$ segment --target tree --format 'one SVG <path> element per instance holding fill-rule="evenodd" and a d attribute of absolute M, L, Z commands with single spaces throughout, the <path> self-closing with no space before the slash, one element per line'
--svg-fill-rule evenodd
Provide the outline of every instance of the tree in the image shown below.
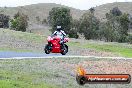
<path fill-rule="evenodd" d="M 79 20 L 75 19 L 73 19 L 72 22 L 71 28 L 69 32 L 69 36 L 72 38 L 78 38 L 80 36 L 78 35 L 80 23 Z"/>
<path fill-rule="evenodd" d="M 132 43 L 132 35 L 130 33 L 128 37 L 128 41 L 131 45 Z"/>
<path fill-rule="evenodd" d="M 56 7 L 52 8 L 53 9 L 49 12 L 48 21 L 49 23 L 52 27 L 52 33 L 55 29 L 56 31 L 56 26 L 59 25 L 61 25 L 64 31 L 69 34 L 70 33 L 71 25 L 72 17 L 70 13 L 70 9 L 62 7 Z"/>
<path fill-rule="evenodd" d="M 129 14 L 129 32 L 131 32 L 132 30 L 132 15 Z"/>
<path fill-rule="evenodd" d="M 28 27 L 28 16 L 22 13 L 18 12 L 18 13 L 14 15 L 14 19 L 13 19 L 9 22 L 11 22 L 11 29 L 18 31 L 20 31 L 25 32 L 27 27 Z"/>
<path fill-rule="evenodd" d="M 120 35 L 119 43 L 120 42 L 126 42 L 127 41 L 128 31 L 129 25 L 129 21 L 128 14 L 125 13 L 123 14 L 119 17 L 119 22 L 121 27 L 119 31 Z"/>
<path fill-rule="evenodd" d="M 90 13 L 94 15 L 95 8 L 93 7 L 89 9 Z"/>
<path fill-rule="evenodd" d="M 128 38 L 128 34 L 129 22 L 129 18 L 128 14 L 124 13 L 123 13 L 116 7 L 112 9 L 112 11 L 111 9 L 109 13 L 106 13 L 106 17 L 107 21 L 105 23 L 103 33 L 104 36 L 106 41 L 110 41 L 113 42 L 111 41 L 122 42 L 126 42 Z"/>
<path fill-rule="evenodd" d="M 91 13 L 86 12 L 88 13 L 84 13 L 80 20 L 80 26 L 79 30 L 80 28 L 79 32 L 82 34 L 84 34 L 85 39 L 95 39 L 98 37 L 96 36 L 98 32 L 97 31 L 99 28 L 99 20 L 95 17 L 93 13 L 89 12 Z"/>
<path fill-rule="evenodd" d="M 122 13 L 118 7 L 114 7 L 111 11 L 110 9 L 110 14 L 111 12 L 114 16 L 118 16 L 122 15 Z"/>
<path fill-rule="evenodd" d="M 10 20 L 9 16 L 8 16 L 4 14 L 0 14 L 0 28 L 8 28 L 9 26 L 9 18 Z"/>

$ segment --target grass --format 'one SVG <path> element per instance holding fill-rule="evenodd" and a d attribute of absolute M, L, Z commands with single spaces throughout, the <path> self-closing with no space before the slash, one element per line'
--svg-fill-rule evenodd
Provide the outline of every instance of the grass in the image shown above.
<path fill-rule="evenodd" d="M 74 47 L 78 47 L 82 48 L 93 49 L 97 51 L 102 51 L 109 52 L 119 55 L 117 56 L 132 57 L 132 46 L 131 44 L 123 43 L 116 43 L 106 42 L 108 43 L 104 42 L 96 41 L 92 42 L 94 41 L 89 41 L 85 40 L 86 43 L 83 44 L 81 41 L 82 40 L 80 40 L 76 42 L 75 42 L 71 40 L 68 44 L 70 46 L 72 47 L 70 48 Z M 0 36 L 4 35 L 8 36 L 9 34 L 9 37 L 13 37 L 17 39 L 17 40 L 28 41 L 28 44 L 29 42 L 31 46 L 32 44 L 30 43 L 34 43 L 39 45 L 44 43 L 45 41 L 46 43 L 46 38 L 47 36 L 37 34 L 24 32 L 16 31 L 5 29 L 1 30 L 0 31 Z M 25 52 L 31 52 L 34 50 L 32 49 L 30 50 L 26 49 L 26 47 L 23 49 L 19 48 L 21 49 L 18 48 L 18 49 L 14 47 L 10 47 L 9 45 L 6 47 L 2 47 L 1 46 L 0 51 L 10 51 Z M 41 51 L 36 51 L 39 52 Z"/>
<path fill-rule="evenodd" d="M 38 50 L 34 50 L 26 49 L 22 49 L 11 47 L 0 47 L 0 51 L 2 52 L 6 51 L 4 52 L 8 51 L 12 51 L 21 53 L 22 52 L 31 52 L 38 53 L 42 53 L 42 51 Z"/>
<path fill-rule="evenodd" d="M 8 79 L 4 80 L 0 80 L 0 88 L 57 88 L 57 87 L 44 83 L 34 84 L 32 84 L 22 81 L 15 80 L 17 81 L 13 80 L 9 80 Z"/>
<path fill-rule="evenodd" d="M 124 88 L 127 86 L 128 86 L 127 88 L 131 88 L 131 84 L 126 84 L 122 85 L 118 84 L 99 84 L 101 85 L 95 84 L 90 84 L 83 86 L 79 86 L 76 81 L 76 73 L 75 71 L 78 65 L 80 64 L 86 68 L 87 68 L 88 72 L 93 72 L 93 71 L 97 73 L 99 72 L 103 73 L 101 69 L 105 68 L 105 65 L 108 66 L 112 67 L 114 64 L 114 66 L 118 64 L 123 63 L 121 66 L 124 66 L 124 68 L 127 68 L 123 71 L 128 71 L 127 69 L 131 69 L 131 60 L 119 60 L 103 59 L 85 58 L 54 58 L 48 59 L 44 58 L 46 59 L 24 59 L 18 60 L 12 59 L 4 60 L 0 60 L 0 88 L 110 88 L 111 86 L 114 88 L 120 88 L 120 87 Z M 119 72 L 121 72 L 120 69 Z M 130 73 L 131 71 L 131 70 L 129 71 Z M 126 66 L 128 65 L 129 67 Z M 105 72 L 104 70 L 103 72 Z"/>
<path fill-rule="evenodd" d="M 44 83 L 36 84 L 32 84 L 34 85 L 21 81 L 7 80 L 0 80 L 0 88 L 54 88 L 54 85 L 53 87 Z"/>
<path fill-rule="evenodd" d="M 31 71 L 29 67 L 26 66 L 31 66 L 29 65 L 33 62 L 31 60 L 31 62 L 29 61 L 25 61 L 21 62 L 21 60 L 16 60 L 18 61 L 13 60 L 3 61 L 1 59 L 0 64 L 1 64 L 0 75 L 0 88 L 60 88 L 54 85 L 55 84 L 48 83 L 41 81 L 36 81 L 36 79 L 41 79 L 42 76 L 40 75 L 43 75 L 36 72 Z M 35 62 L 33 60 L 34 64 Z M 33 69 L 33 67 L 30 68 Z M 23 65 L 26 64 L 28 65 Z"/>
<path fill-rule="evenodd" d="M 35 51 L 24 49 L 18 49 L 10 47 L 2 47 L 1 46 L 0 51 L 9 51 L 22 52 L 33 52 Z"/>
<path fill-rule="evenodd" d="M 6 43 L 2 43 L 0 47 L 0 51 L 9 51 L 24 52 L 32 52 L 37 51 L 35 52 L 40 52 L 40 50 L 36 49 L 34 50 L 32 46 L 32 45 L 35 46 L 39 47 L 39 45 L 43 44 L 46 40 L 46 36 L 45 36 L 38 34 L 25 32 L 17 31 L 6 29 L 1 29 L 0 32 L 0 38 L 2 38 L 1 42 L 2 41 L 6 41 L 4 42 Z M 26 48 L 27 45 L 31 46 L 31 50 L 29 46 L 27 50 L 27 46 Z M 26 46 L 23 44 L 27 44 Z M 11 42 L 14 41 L 14 43 Z M 5 37 L 5 40 L 4 39 Z M 16 45 L 18 46 L 15 46 Z"/>
<path fill-rule="evenodd" d="M 83 48 L 96 49 L 94 50 L 100 51 L 111 52 L 121 56 L 128 57 L 132 57 L 132 45 L 130 44 L 131 45 L 127 44 L 125 44 L 121 43 L 123 44 L 117 43 L 106 43 L 94 42 L 90 43 L 92 42 L 88 42 L 84 44 L 82 44 L 78 42 L 71 42 L 67 45 L 71 46 L 75 46 L 78 47 Z"/>
<path fill-rule="evenodd" d="M 54 76 L 53 74 L 48 71 L 48 72 L 45 70 L 43 70 L 47 67 L 42 67 L 42 63 L 40 62 L 43 60 L 0 60 L 1 69 L 0 70 L 0 88 L 58 88 L 57 85 L 52 84 L 54 83 L 49 83 L 45 81 L 43 81 L 44 76 L 46 78 L 50 77 L 50 78 Z M 41 64 L 36 64 L 39 63 Z M 42 69 L 42 73 L 41 71 Z"/>
<path fill-rule="evenodd" d="M 45 36 L 37 34 L 25 32 L 17 31 L 6 29 L 2 29 L 4 30 L 0 30 L 0 35 L 5 34 L 10 35 L 8 36 L 14 37 L 18 39 L 24 40 L 33 41 L 40 43 L 43 42 L 44 38 L 45 40 Z"/>
<path fill-rule="evenodd" d="M 105 44 L 101 45 L 97 44 L 88 44 L 83 46 L 87 48 L 91 48 L 101 51 L 110 52 L 118 54 L 122 56 L 128 57 L 132 57 L 132 47 L 130 48 L 123 47 L 121 46 L 113 45 Z"/>

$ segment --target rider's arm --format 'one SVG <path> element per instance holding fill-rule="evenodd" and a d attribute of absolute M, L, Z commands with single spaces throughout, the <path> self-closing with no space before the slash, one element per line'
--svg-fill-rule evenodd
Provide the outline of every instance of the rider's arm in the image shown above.
<path fill-rule="evenodd" d="M 63 31 L 60 32 L 62 33 L 65 38 L 66 34 L 64 31 Z"/>
<path fill-rule="evenodd" d="M 57 31 L 55 31 L 51 36 L 54 37 L 52 36 L 56 35 Z"/>

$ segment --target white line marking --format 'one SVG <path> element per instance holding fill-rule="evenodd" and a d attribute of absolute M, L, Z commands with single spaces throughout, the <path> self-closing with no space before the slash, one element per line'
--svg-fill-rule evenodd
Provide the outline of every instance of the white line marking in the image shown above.
<path fill-rule="evenodd" d="M 44 57 L 19 57 L 5 58 L 0 58 L 1 59 L 34 59 L 41 58 L 39 59 L 44 58 L 48 58 L 46 59 L 51 58 L 87 58 L 100 59 L 106 59 L 104 58 L 109 59 L 124 59 L 129 60 L 127 59 L 132 59 L 132 58 L 118 57 L 107 57 L 93 56 L 46 56 Z"/>

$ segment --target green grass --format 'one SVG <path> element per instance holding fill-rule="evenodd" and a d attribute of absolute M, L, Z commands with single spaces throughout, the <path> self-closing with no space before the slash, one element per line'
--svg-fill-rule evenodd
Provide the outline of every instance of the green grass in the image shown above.
<path fill-rule="evenodd" d="M 19 39 L 24 40 L 32 41 L 40 43 L 43 42 L 44 38 L 45 40 L 45 36 L 37 34 L 25 32 L 17 31 L 6 29 L 2 29 L 4 30 L 0 30 L 0 35 L 5 34 L 11 36 L 9 37 L 14 37 Z"/>
<path fill-rule="evenodd" d="M 101 51 L 111 52 L 116 54 L 120 54 L 122 56 L 128 57 L 132 57 L 132 48 L 128 48 L 120 46 L 114 45 L 105 44 L 101 45 L 97 44 L 88 44 L 83 47 L 90 48 L 91 48 Z"/>
<path fill-rule="evenodd" d="M 132 46 L 131 44 L 119 43 L 114 43 L 108 42 L 100 43 L 100 41 L 95 42 L 97 41 L 92 42 L 90 41 L 86 41 L 86 43 L 82 44 L 79 42 L 75 42 L 71 41 L 67 44 L 72 47 L 77 47 L 84 48 L 93 49 L 99 51 L 111 52 L 118 55 L 126 57 L 132 57 Z M 16 31 L 5 29 L 4 30 L 0 30 L 0 36 L 5 35 L 10 35 L 8 36 L 16 38 L 18 40 L 22 40 L 31 42 L 39 44 L 44 44 L 42 43 L 46 42 L 46 38 L 47 36 L 37 34 L 24 32 Z M 1 46 L 0 51 L 10 51 L 25 52 L 32 52 L 32 50 L 22 49 L 17 49 L 13 47 L 9 47 L 11 46 L 7 47 L 2 47 Z"/>
<path fill-rule="evenodd" d="M 22 42 L 25 41 L 27 43 L 29 43 L 29 45 L 32 45 L 32 42 L 34 46 L 34 44 L 37 45 L 38 44 L 39 45 L 45 42 L 46 40 L 46 36 L 33 33 L 24 32 L 11 30 L 7 29 L 1 29 L 0 32 L 0 37 L 6 36 L 8 38 L 12 38 L 18 41 L 20 41 L 20 44 L 22 40 Z M 0 46 L 0 51 L 9 51 L 24 52 L 35 52 L 33 51 L 41 52 L 39 50 L 37 51 L 38 50 L 26 49 L 26 47 L 24 48 L 19 47 L 21 48 L 15 48 L 15 46 L 11 45 L 12 46 L 9 45 L 10 41 L 9 40 L 9 44 L 7 41 L 6 45 L 3 46 L 3 44 L 1 48 Z M 15 42 L 18 44 L 19 44 L 19 42 Z"/>
<path fill-rule="evenodd" d="M 4 52 L 8 51 L 21 52 L 31 52 L 38 53 L 42 53 L 42 51 L 38 50 L 33 50 L 25 49 L 21 49 L 10 47 L 0 47 L 0 50 L 1 52 L 6 51 Z"/>
<path fill-rule="evenodd" d="M 78 42 L 71 42 L 67 45 L 71 46 L 75 46 L 78 47 L 83 48 L 96 49 L 94 50 L 100 51 L 111 52 L 117 54 L 121 56 L 128 57 L 132 57 L 132 45 L 125 44 L 115 43 L 102 43 L 104 44 L 97 42 L 99 43 L 95 42 L 91 43 L 90 42 L 85 44 L 82 44 Z"/>
<path fill-rule="evenodd" d="M 29 69 L 33 69 L 34 67 L 35 66 L 31 67 L 30 67 L 31 65 L 30 64 L 34 63 L 35 65 L 35 61 L 25 61 L 21 62 L 21 60 L 8 60 L 6 61 L 0 60 L 1 67 L 0 72 L 0 88 L 59 88 L 55 85 L 50 83 L 47 83 L 43 81 L 35 81 L 38 79 L 42 79 L 42 74 L 46 74 L 45 73 L 39 74 L 41 73 L 34 72 Z M 35 69 L 38 70 L 40 69 Z"/>
<path fill-rule="evenodd" d="M 13 80 L 5 79 L 7 80 L 0 80 L 0 88 L 57 88 L 57 87 L 44 83 L 35 84 L 29 83 L 23 81 Z"/>
<path fill-rule="evenodd" d="M 0 47 L 0 51 L 9 51 L 22 52 L 33 52 L 35 51 L 24 49 L 18 49 L 10 47 Z"/>
<path fill-rule="evenodd" d="M 97 85 L 99 84 L 90 85 L 88 84 L 84 86 L 79 86 L 76 81 L 76 72 L 77 66 L 81 65 L 88 70 L 86 72 L 105 73 L 107 72 L 101 70 L 103 66 L 104 69 L 106 65 L 111 67 L 116 66 L 122 63 L 121 66 L 125 66 L 125 70 L 123 71 L 127 72 L 125 71 L 132 72 L 127 70 L 127 69 L 131 69 L 131 60 L 124 60 L 110 59 L 104 58 L 106 59 L 99 58 L 93 59 L 95 58 L 63 58 L 59 57 L 61 58 L 53 58 L 47 59 L 49 58 L 42 59 L 36 58 L 38 59 L 20 59 L 6 59 L 0 60 L 0 88 L 110 88 L 111 86 L 114 88 L 126 88 L 126 85 L 128 88 L 132 88 L 132 84 L 126 84 L 122 85 L 118 84 L 103 84 Z M 103 60 L 103 65 L 102 63 Z M 119 72 L 120 74 L 120 69 Z M 101 64 L 100 62 L 101 60 Z M 127 67 L 128 66 L 130 67 Z"/>

